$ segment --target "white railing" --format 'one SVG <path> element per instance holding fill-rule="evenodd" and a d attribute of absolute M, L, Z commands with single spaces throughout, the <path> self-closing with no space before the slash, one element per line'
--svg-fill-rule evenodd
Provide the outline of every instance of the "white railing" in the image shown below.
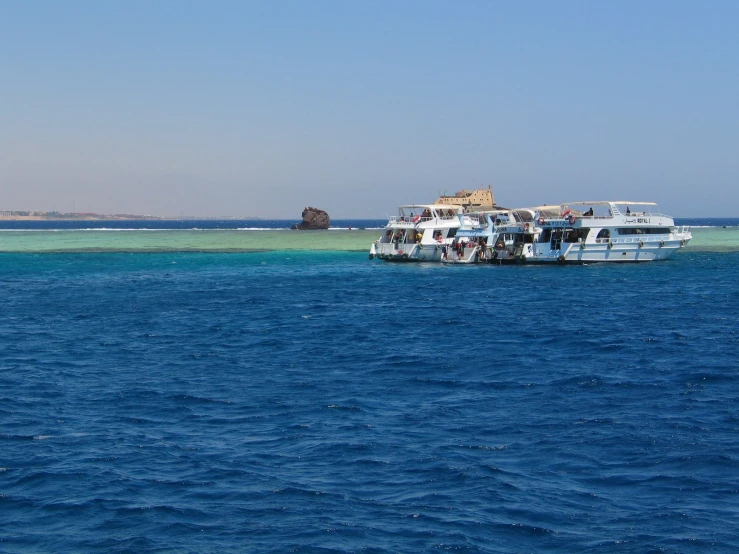
<path fill-rule="evenodd" d="M 414 225 L 422 222 L 437 221 L 450 221 L 458 219 L 456 215 L 451 216 L 443 215 L 445 216 L 432 217 L 412 216 L 414 217 L 404 216 L 389 216 L 388 220 L 389 224 L 406 223 L 410 225 Z"/>
<path fill-rule="evenodd" d="M 614 245 L 637 244 L 639 243 L 644 244 L 653 244 L 658 243 L 661 245 L 664 243 L 679 240 L 679 234 L 677 238 L 675 235 L 669 234 L 671 235 L 636 235 L 627 237 L 609 238 L 595 238 L 595 244 L 610 244 Z"/>
<path fill-rule="evenodd" d="M 668 215 L 660 213 L 655 213 L 643 211 L 637 212 L 633 211 L 629 213 L 618 211 L 611 215 L 589 215 L 573 213 L 578 219 L 594 220 L 605 219 L 612 219 L 613 217 L 618 215 L 626 217 L 654 217 L 671 218 Z M 550 218 L 544 217 L 544 219 L 564 219 L 562 218 Z"/>
<path fill-rule="evenodd" d="M 425 217 L 415 216 L 412 218 L 404 216 L 390 216 L 388 222 L 391 224 L 406 223 L 409 225 L 414 225 L 420 222 L 433 220 L 434 218 L 429 217 Z"/>

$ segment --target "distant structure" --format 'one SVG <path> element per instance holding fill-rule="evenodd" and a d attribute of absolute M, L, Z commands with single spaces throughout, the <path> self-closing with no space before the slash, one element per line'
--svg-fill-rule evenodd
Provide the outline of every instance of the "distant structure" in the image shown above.
<path fill-rule="evenodd" d="M 441 195 L 433 204 L 453 205 L 464 206 L 468 211 L 473 210 L 492 210 L 496 206 L 492 189 L 489 185 L 487 189 L 478 189 L 473 191 L 467 189 L 459 191 L 453 196 Z"/>
<path fill-rule="evenodd" d="M 329 228 L 330 222 L 330 216 L 323 210 L 312 207 L 306 207 L 302 213 L 302 223 L 293 225 L 290 229 L 301 230 L 324 230 Z"/>

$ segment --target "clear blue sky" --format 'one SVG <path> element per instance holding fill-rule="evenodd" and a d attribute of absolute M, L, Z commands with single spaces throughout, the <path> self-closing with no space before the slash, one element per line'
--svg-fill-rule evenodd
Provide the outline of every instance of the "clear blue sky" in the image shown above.
<path fill-rule="evenodd" d="M 499 204 L 515 206 L 582 200 L 617 199 L 654 201 L 674 216 L 739 216 L 739 1 L 630 0 L 455 1 L 421 0 L 197 1 L 175 0 L 0 0 L 0 208 L 168 215 L 218 215 L 296 218 L 307 204 L 326 209 L 332 217 L 382 218 L 402 203 L 433 201 L 440 192 L 491 184 Z"/>

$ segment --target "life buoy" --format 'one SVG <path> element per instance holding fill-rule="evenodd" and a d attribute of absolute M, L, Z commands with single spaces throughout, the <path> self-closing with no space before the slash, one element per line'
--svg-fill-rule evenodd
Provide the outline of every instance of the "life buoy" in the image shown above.
<path fill-rule="evenodd" d="M 566 209 L 561 215 L 561 217 L 566 219 L 568 215 L 569 215 L 572 213 L 570 209 Z"/>
<path fill-rule="evenodd" d="M 544 225 L 545 221 L 545 220 L 543 217 L 539 217 L 537 220 L 537 225 L 541 226 Z"/>
<path fill-rule="evenodd" d="M 570 213 L 566 218 L 567 221 L 569 225 L 574 225 L 576 221 L 576 217 L 572 214 Z"/>

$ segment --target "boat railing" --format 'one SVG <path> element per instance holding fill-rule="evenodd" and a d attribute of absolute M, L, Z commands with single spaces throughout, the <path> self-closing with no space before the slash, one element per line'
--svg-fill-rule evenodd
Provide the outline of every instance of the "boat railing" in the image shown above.
<path fill-rule="evenodd" d="M 425 221 L 429 221 L 435 218 L 430 217 L 426 217 L 416 216 L 412 217 L 404 216 L 390 216 L 388 222 L 392 224 L 406 223 L 410 225 L 414 225 L 420 222 Z"/>
<path fill-rule="evenodd" d="M 422 222 L 439 221 L 450 221 L 459 219 L 454 215 L 452 216 L 444 215 L 443 216 L 433 217 L 429 217 L 415 216 L 411 217 L 407 216 L 389 216 L 388 223 L 393 225 L 402 224 L 415 225 Z"/>
<path fill-rule="evenodd" d="M 671 218 L 671 216 L 662 213 L 642 211 L 632 211 L 627 213 L 621 210 L 620 215 L 627 217 L 654 217 Z"/>
<path fill-rule="evenodd" d="M 645 243 L 660 243 L 674 238 L 669 235 L 651 234 L 636 234 L 636 235 L 613 237 L 609 238 L 595 238 L 595 244 L 620 244 Z"/>
<path fill-rule="evenodd" d="M 668 215 L 660 213 L 655 213 L 643 211 L 638 212 L 632 211 L 629 213 L 623 212 L 619 212 L 618 216 L 619 215 L 629 217 L 652 217 L 671 218 Z M 575 213 L 576 217 L 580 219 L 587 220 L 595 220 L 612 219 L 614 214 L 606 215 L 599 215 L 597 214 L 593 215 L 579 214 Z"/>
<path fill-rule="evenodd" d="M 578 215 L 580 216 L 575 216 L 583 220 L 603 220 L 607 219 L 609 220 L 613 218 L 613 216 L 611 215 Z"/>

